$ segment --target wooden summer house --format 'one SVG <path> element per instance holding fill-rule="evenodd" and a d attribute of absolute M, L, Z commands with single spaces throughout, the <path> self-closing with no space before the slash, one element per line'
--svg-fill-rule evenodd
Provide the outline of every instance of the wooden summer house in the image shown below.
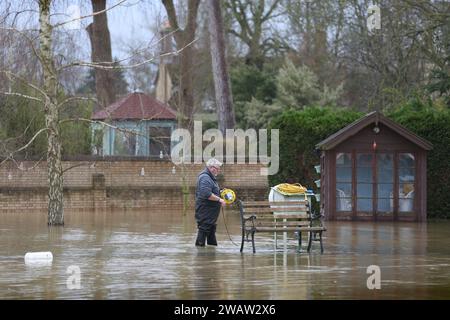
<path fill-rule="evenodd" d="M 427 152 L 433 148 L 431 144 L 405 128 L 389 119 L 378 112 L 372 112 L 325 139 L 316 146 L 321 152 L 321 178 L 320 183 L 321 197 L 321 211 L 327 220 L 425 221 L 427 212 Z"/>

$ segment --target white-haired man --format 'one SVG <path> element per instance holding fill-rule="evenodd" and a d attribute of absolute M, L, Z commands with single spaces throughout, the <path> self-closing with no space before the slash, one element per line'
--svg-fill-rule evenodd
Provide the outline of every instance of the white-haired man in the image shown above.
<path fill-rule="evenodd" d="M 222 163 L 215 158 L 211 158 L 206 162 L 206 167 L 198 176 L 196 192 L 195 196 L 196 200 L 195 209 L 195 216 L 198 228 L 198 233 L 195 245 L 198 246 L 205 246 L 205 240 L 208 245 L 218 246 L 215 234 L 216 230 L 216 224 L 220 211 L 220 207 L 225 205 L 225 201 L 220 198 L 220 189 L 215 176 L 219 174 Z"/>

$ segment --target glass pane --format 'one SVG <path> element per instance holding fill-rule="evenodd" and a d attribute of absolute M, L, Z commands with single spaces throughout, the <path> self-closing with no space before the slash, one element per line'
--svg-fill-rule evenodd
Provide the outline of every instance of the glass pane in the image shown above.
<path fill-rule="evenodd" d="M 399 168 L 399 181 L 402 182 L 414 181 L 415 179 L 415 168 L 411 167 L 402 167 L 404 168 Z"/>
<path fill-rule="evenodd" d="M 351 198 L 346 198 L 336 197 L 336 210 L 339 211 L 352 211 L 352 207 Z"/>
<path fill-rule="evenodd" d="M 337 153 L 336 158 L 336 166 L 346 166 L 351 167 L 352 163 L 351 162 L 351 154 L 347 153 Z"/>
<path fill-rule="evenodd" d="M 379 212 L 392 212 L 393 210 L 393 199 L 378 199 L 377 206 L 379 207 L 377 208 Z"/>
<path fill-rule="evenodd" d="M 400 154 L 399 155 L 399 168 L 406 167 L 414 167 L 415 165 L 415 159 L 413 154 L 409 153 L 402 153 Z"/>
<path fill-rule="evenodd" d="M 350 197 L 351 199 L 351 183 L 337 183 L 336 186 L 336 196 L 339 197 Z"/>
<path fill-rule="evenodd" d="M 393 154 L 391 153 L 380 153 L 376 155 L 378 156 L 377 157 L 378 165 L 382 165 L 392 167 L 393 165 Z"/>
<path fill-rule="evenodd" d="M 165 127 L 150 127 L 149 130 L 150 139 L 149 148 L 149 154 L 152 156 L 159 156 L 162 150 L 163 155 L 170 155 L 170 144 L 171 128 Z"/>
<path fill-rule="evenodd" d="M 393 198 L 393 184 L 378 184 L 377 189 L 377 194 L 378 198 Z"/>
<path fill-rule="evenodd" d="M 369 199 L 357 199 L 357 211 L 363 211 L 368 212 L 373 210 L 372 207 L 373 202 L 372 198 L 367 198 Z"/>
<path fill-rule="evenodd" d="M 362 197 L 366 198 L 368 197 L 372 197 L 372 184 L 357 183 L 357 197 Z"/>
<path fill-rule="evenodd" d="M 135 155 L 136 151 L 136 134 L 131 133 L 117 130 L 115 131 L 114 146 L 114 154 L 117 155 Z"/>
<path fill-rule="evenodd" d="M 352 180 L 352 168 L 350 167 L 337 167 L 336 170 L 336 181 L 339 182 L 351 182 Z"/>
<path fill-rule="evenodd" d="M 382 183 L 393 182 L 393 155 L 391 154 L 381 154 L 377 155 L 377 178 L 379 183 Z"/>
<path fill-rule="evenodd" d="M 373 167 L 358 167 L 357 170 L 357 182 L 371 182 L 373 181 L 372 168 Z"/>
<path fill-rule="evenodd" d="M 100 129 L 95 129 L 93 133 L 92 142 L 92 147 L 94 156 L 95 155 L 103 155 L 103 144 L 104 130 Z"/>
<path fill-rule="evenodd" d="M 399 199 L 399 212 L 412 212 L 413 210 L 413 199 Z"/>
<path fill-rule="evenodd" d="M 372 166 L 373 155 L 371 154 L 357 154 L 357 167 L 363 167 L 361 166 L 370 167 Z"/>
<path fill-rule="evenodd" d="M 406 183 L 404 184 L 400 184 L 399 187 L 399 199 L 412 198 L 413 200 L 414 196 L 414 184 L 412 183 Z"/>

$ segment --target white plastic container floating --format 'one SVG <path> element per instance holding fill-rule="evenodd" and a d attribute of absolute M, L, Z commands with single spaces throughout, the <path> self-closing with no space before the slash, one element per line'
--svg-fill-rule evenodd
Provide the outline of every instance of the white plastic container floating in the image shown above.
<path fill-rule="evenodd" d="M 51 265 L 53 260 L 53 256 L 51 252 L 29 252 L 27 253 L 26 253 L 24 258 L 26 266 L 27 265 L 45 265 L 43 266 Z"/>
<path fill-rule="evenodd" d="M 321 166 L 319 165 L 315 165 L 314 167 L 316 171 L 316 173 L 321 173 Z"/>
<path fill-rule="evenodd" d="M 320 188 L 320 184 L 321 180 L 315 180 L 315 183 L 318 188 Z"/>

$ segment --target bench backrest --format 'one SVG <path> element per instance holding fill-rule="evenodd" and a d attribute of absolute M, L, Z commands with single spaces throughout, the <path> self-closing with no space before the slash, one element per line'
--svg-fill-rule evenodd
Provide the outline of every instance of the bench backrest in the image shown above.
<path fill-rule="evenodd" d="M 311 225 L 311 216 L 309 208 L 309 204 L 307 200 L 297 201 L 248 201 L 244 202 L 239 200 L 238 203 L 240 211 L 242 227 L 245 227 L 245 224 L 252 223 L 256 226 L 307 226 Z M 252 217 L 254 219 L 248 219 Z"/>

